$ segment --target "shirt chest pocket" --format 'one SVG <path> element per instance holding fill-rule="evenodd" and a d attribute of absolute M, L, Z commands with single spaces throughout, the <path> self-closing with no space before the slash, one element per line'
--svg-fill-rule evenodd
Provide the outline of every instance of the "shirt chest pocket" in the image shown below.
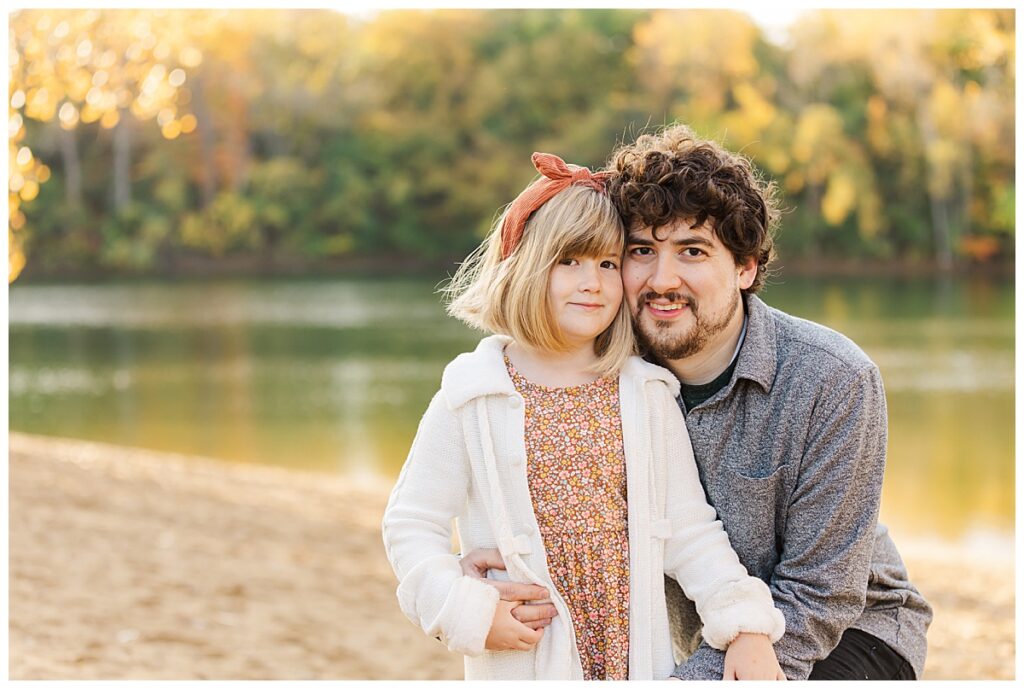
<path fill-rule="evenodd" d="M 724 465 L 718 473 L 712 493 L 714 497 L 713 504 L 728 534 L 733 547 L 752 574 L 773 567 L 781 548 L 781 538 L 785 521 L 786 506 L 790 483 L 790 465 L 783 464 L 769 469 L 767 473 L 761 474 L 755 469 L 739 469 Z"/>

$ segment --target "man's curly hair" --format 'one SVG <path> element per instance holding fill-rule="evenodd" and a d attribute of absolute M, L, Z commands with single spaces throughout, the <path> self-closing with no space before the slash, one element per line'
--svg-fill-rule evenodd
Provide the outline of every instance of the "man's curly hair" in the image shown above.
<path fill-rule="evenodd" d="M 746 157 L 726 151 L 715 142 L 700 139 L 686 125 L 676 124 L 654 134 L 643 135 L 632 144 L 620 146 L 613 154 L 609 167 L 614 173 L 607 187 L 627 230 L 648 225 L 654 231 L 681 218 L 700 225 L 710 218 L 712 230 L 740 265 L 752 257 L 756 259 L 758 268 L 754 281 L 744 292 L 755 293 L 763 286 L 771 262 L 774 258 L 774 235 L 780 215 L 775 198 L 776 189 L 773 183 L 762 181 Z"/>

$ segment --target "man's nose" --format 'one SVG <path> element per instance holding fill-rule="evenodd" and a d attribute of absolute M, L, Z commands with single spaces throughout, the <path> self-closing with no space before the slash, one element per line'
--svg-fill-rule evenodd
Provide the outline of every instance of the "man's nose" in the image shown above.
<path fill-rule="evenodd" d="M 682 279 L 679 273 L 678 268 L 671 256 L 664 256 L 659 258 L 654 267 L 654 271 L 648 281 L 649 287 L 654 291 L 661 294 L 677 290 L 682 285 Z"/>

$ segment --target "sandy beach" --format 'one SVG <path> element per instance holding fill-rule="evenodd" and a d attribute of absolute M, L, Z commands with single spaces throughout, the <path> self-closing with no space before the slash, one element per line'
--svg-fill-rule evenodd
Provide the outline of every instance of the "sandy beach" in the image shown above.
<path fill-rule="evenodd" d="M 414 627 L 397 608 L 394 578 L 383 552 L 378 526 L 390 485 L 370 479 L 362 481 L 84 442 L 10 433 L 9 450 L 10 542 L 10 679 L 460 679 L 462 661 Z M 935 607 L 925 679 L 1013 679 L 1015 668 L 1013 552 L 991 552 L 982 557 L 950 544 L 899 541 L 913 580 Z"/>

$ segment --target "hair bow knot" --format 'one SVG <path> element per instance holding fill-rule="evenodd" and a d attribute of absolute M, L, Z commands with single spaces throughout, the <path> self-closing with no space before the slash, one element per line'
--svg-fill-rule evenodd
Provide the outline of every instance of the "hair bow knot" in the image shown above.
<path fill-rule="evenodd" d="M 541 152 L 533 152 L 531 159 L 535 167 L 542 176 L 523 191 L 511 204 L 505 215 L 501 228 L 502 250 L 502 259 L 507 258 L 515 249 L 521 240 L 525 225 L 531 214 L 557 194 L 572 185 L 584 185 L 604 194 L 606 180 L 612 174 L 608 172 L 592 173 L 588 168 L 576 166 L 570 168 L 562 159 L 555 155 Z"/>

